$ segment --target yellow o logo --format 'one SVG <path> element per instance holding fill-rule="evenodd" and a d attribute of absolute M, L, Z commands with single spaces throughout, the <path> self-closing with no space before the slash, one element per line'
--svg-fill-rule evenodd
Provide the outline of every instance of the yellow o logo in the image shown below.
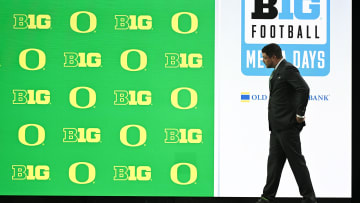
<path fill-rule="evenodd" d="M 179 109 L 190 109 L 196 106 L 198 99 L 197 92 L 194 90 L 190 88 L 185 87 L 181 87 L 174 90 L 173 91 L 171 94 L 171 102 L 173 106 Z M 185 90 L 190 92 L 190 104 L 187 106 L 183 107 L 179 105 L 178 100 L 178 95 L 181 90 Z"/>
<path fill-rule="evenodd" d="M 75 31 L 75 32 L 82 33 L 87 33 L 91 32 L 96 29 L 97 24 L 97 20 L 96 16 L 92 13 L 87 11 L 80 11 L 73 13 L 70 19 L 70 25 L 71 29 Z M 79 30 L 77 24 L 77 19 L 79 14 L 87 14 L 89 16 L 90 20 L 89 24 L 90 24 L 88 29 L 84 31 Z"/>
<path fill-rule="evenodd" d="M 87 184 L 93 181 L 94 181 L 96 174 L 95 168 L 92 164 L 85 162 L 78 162 L 73 164 L 72 164 L 69 169 L 69 179 L 73 182 L 77 184 Z M 76 170 L 79 165 L 84 165 L 88 167 L 89 174 L 88 175 L 88 179 L 85 181 L 81 182 L 77 180 L 76 175 Z"/>
<path fill-rule="evenodd" d="M 172 166 L 170 173 L 171 180 L 175 183 L 181 185 L 187 185 L 191 184 L 195 182 L 197 178 L 197 170 L 195 166 L 189 163 L 179 163 Z M 185 166 L 189 167 L 190 171 L 190 177 L 188 181 L 186 182 L 180 182 L 178 179 L 178 168 L 181 166 Z"/>
<path fill-rule="evenodd" d="M 172 18 L 171 25 L 172 23 L 172 29 L 176 32 L 182 34 L 188 34 L 192 33 L 196 31 L 198 27 L 198 20 L 197 16 L 192 13 L 188 12 L 178 12 L 180 13 L 176 13 Z M 181 31 L 179 28 L 179 17 L 182 15 L 186 15 L 190 16 L 191 22 L 191 26 L 189 30 L 187 31 Z"/>
<path fill-rule="evenodd" d="M 84 109 L 92 107 L 96 102 L 96 92 L 92 89 L 88 87 L 79 87 L 72 89 L 70 92 L 69 98 L 70 104 L 76 108 Z M 84 89 L 88 91 L 89 95 L 89 103 L 85 106 L 79 106 L 77 103 L 77 93 L 79 89 Z"/>
<path fill-rule="evenodd" d="M 41 50 L 33 48 L 29 48 L 22 51 L 19 56 L 19 64 L 23 69 L 33 71 L 41 69 L 45 66 L 46 61 L 46 57 L 44 52 Z M 26 61 L 27 53 L 30 51 L 34 51 L 38 53 L 39 58 L 38 62 L 39 60 L 38 66 L 35 68 L 29 68 L 27 65 Z"/>
<path fill-rule="evenodd" d="M 120 59 L 121 66 L 126 70 L 131 71 L 138 71 L 142 70 L 146 67 L 147 63 L 147 57 L 146 53 L 141 50 L 135 49 L 129 49 L 131 50 L 127 50 L 122 53 Z M 128 54 L 131 52 L 137 52 L 139 54 L 140 58 L 140 63 L 139 67 L 135 69 L 131 69 L 128 65 Z"/>
<path fill-rule="evenodd" d="M 21 143 L 27 146 L 35 146 L 39 145 L 43 143 L 45 139 L 45 131 L 43 127 L 39 125 L 35 124 L 27 124 L 20 127 L 18 132 L 18 136 L 20 143 Z M 38 138 L 36 142 L 32 144 L 28 143 L 26 140 L 26 130 L 29 126 L 33 126 L 37 128 L 38 132 Z"/>
<path fill-rule="evenodd" d="M 131 124 L 133 125 L 128 125 L 124 127 L 120 130 L 120 141 L 125 145 L 131 147 L 135 147 L 143 145 L 146 141 L 147 136 L 145 128 L 139 125 L 137 125 Z M 138 128 L 139 132 L 139 139 L 138 143 L 134 144 L 130 144 L 127 139 L 127 132 L 129 128 L 130 128 L 133 127 Z"/>

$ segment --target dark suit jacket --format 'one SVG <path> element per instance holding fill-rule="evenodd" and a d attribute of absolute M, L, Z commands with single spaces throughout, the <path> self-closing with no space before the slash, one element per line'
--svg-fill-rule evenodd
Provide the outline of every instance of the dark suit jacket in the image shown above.
<path fill-rule="evenodd" d="M 296 114 L 303 116 L 305 115 L 305 112 L 308 101 L 309 93 L 309 88 L 307 84 L 300 74 L 297 68 L 290 63 L 285 60 L 283 60 L 274 72 L 272 77 L 269 82 L 270 88 L 270 95 L 268 108 L 269 130 L 279 130 L 289 128 L 293 126 L 299 127 L 300 131 L 305 124 L 305 123 L 298 124 L 296 120 Z"/>

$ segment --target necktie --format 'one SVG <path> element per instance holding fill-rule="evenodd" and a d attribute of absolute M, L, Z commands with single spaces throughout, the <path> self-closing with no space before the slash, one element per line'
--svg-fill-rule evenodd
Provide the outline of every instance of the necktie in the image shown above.
<path fill-rule="evenodd" d="M 274 74 L 275 70 L 276 69 L 274 69 L 271 74 L 269 80 L 269 88 L 271 91 L 271 80 Z"/>

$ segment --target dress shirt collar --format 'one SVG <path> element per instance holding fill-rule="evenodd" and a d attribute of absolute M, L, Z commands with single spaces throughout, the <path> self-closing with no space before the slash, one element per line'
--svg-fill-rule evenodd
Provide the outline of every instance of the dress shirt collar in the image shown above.
<path fill-rule="evenodd" d="M 275 71 L 279 65 L 285 58 L 282 58 L 277 64 L 274 69 Z"/>

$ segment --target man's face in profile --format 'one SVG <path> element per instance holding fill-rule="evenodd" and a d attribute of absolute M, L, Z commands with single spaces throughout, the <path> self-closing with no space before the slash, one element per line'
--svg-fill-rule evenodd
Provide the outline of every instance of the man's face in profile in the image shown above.
<path fill-rule="evenodd" d="M 269 57 L 266 53 L 262 52 L 263 60 L 263 61 L 267 68 L 271 68 L 275 67 L 276 64 L 274 64 L 275 59 L 276 59 L 275 55 L 271 57 Z"/>

